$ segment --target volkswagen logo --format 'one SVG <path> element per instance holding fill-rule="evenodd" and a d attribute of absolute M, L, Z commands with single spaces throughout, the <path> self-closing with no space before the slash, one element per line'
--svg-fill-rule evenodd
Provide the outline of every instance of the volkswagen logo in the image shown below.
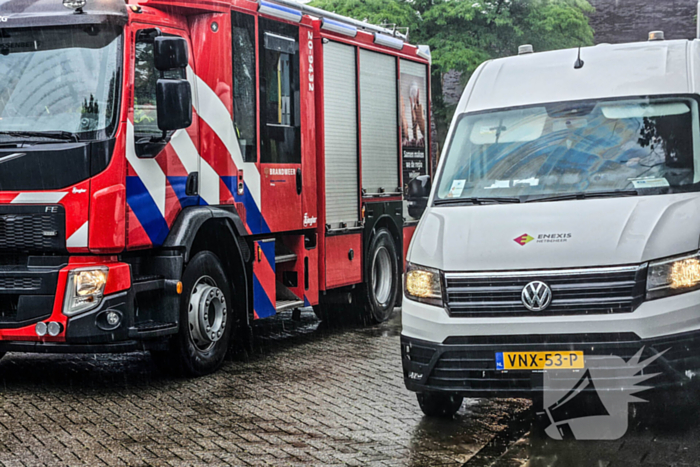
<path fill-rule="evenodd" d="M 522 303 L 528 310 L 537 312 L 545 310 L 551 303 L 552 299 L 552 292 L 549 286 L 543 282 L 539 281 L 534 281 L 527 284 L 522 291 L 521 296 Z"/>

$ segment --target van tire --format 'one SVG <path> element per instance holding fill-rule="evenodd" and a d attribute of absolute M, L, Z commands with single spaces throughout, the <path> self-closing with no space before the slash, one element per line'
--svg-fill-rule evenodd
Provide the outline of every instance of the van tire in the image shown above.
<path fill-rule="evenodd" d="M 154 353 L 156 362 L 164 365 L 170 370 L 179 375 L 197 377 L 213 373 L 222 366 L 228 350 L 235 321 L 232 284 L 227 278 L 220 260 L 213 252 L 203 251 L 196 254 L 186 267 L 182 278 L 183 288 L 180 303 L 180 328 L 178 333 L 171 338 L 169 351 Z"/>
<path fill-rule="evenodd" d="M 464 397 L 452 394 L 426 393 L 417 393 L 417 398 L 421 409 L 425 415 L 429 417 L 451 418 L 460 410 Z"/>
<path fill-rule="evenodd" d="M 399 257 L 393 237 L 389 231 L 383 228 L 378 230 L 371 240 L 367 253 L 364 267 L 365 275 L 365 282 L 358 287 L 355 292 L 355 302 L 361 313 L 361 318 L 364 322 L 381 323 L 390 319 L 397 304 L 401 288 L 399 264 Z"/>

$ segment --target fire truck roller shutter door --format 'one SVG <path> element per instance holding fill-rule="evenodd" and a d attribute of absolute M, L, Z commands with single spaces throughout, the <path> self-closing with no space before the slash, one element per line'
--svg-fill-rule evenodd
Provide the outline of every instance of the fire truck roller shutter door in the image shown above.
<path fill-rule="evenodd" d="M 365 50 L 360 50 L 360 86 L 362 177 L 363 188 L 367 194 L 396 193 L 399 186 L 398 121 L 397 86 L 397 65 L 395 57 Z"/>
<path fill-rule="evenodd" d="M 334 42 L 324 43 L 324 106 L 326 205 L 326 224 L 338 229 L 341 221 L 352 227 L 359 218 L 359 195 L 357 125 L 357 96 L 356 51 L 354 47 Z"/>

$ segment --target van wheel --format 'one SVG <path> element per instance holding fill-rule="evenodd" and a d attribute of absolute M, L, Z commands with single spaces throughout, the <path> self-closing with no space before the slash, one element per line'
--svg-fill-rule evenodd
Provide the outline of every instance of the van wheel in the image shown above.
<path fill-rule="evenodd" d="M 361 307 L 364 316 L 376 323 L 385 322 L 390 318 L 397 303 L 400 286 L 400 276 L 397 250 L 392 236 L 387 229 L 379 229 L 369 245 L 365 266 L 365 282 L 356 291 L 357 304 Z"/>
<path fill-rule="evenodd" d="M 169 356 L 176 372 L 188 376 L 203 376 L 214 372 L 221 367 L 227 352 L 234 322 L 231 285 L 217 256 L 208 250 L 195 254 L 183 273 L 183 293 L 181 297 L 180 318 L 180 332 L 171 339 Z M 165 356 L 161 354 L 155 358 L 162 361 Z"/>
<path fill-rule="evenodd" d="M 463 397 L 452 394 L 422 393 L 417 393 L 417 397 L 420 407 L 425 415 L 430 417 L 451 418 L 456 414 L 461 407 L 463 401 Z"/>

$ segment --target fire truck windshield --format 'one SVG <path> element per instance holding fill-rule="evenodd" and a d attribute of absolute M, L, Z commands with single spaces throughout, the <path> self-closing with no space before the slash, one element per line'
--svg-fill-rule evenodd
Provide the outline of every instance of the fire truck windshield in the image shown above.
<path fill-rule="evenodd" d="M 19 135 L 25 139 L 42 138 L 36 134 L 44 132 L 51 133 L 63 132 L 79 135 L 81 139 L 97 139 L 111 136 L 117 121 L 117 110 L 119 87 L 121 32 L 113 27 L 90 25 L 92 26 L 0 29 L 0 141 L 16 140 Z"/>

